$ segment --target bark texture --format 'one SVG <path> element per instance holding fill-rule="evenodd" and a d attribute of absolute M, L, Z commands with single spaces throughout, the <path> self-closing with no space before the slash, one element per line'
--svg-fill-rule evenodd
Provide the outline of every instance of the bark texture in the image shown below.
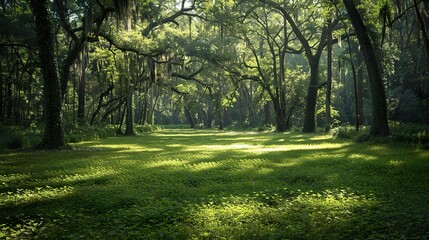
<path fill-rule="evenodd" d="M 377 57 L 374 50 L 373 44 L 370 39 L 368 33 L 360 15 L 353 0 L 343 0 L 345 6 L 350 19 L 355 30 L 361 47 L 368 74 L 368 78 L 370 86 L 370 90 L 372 99 L 372 113 L 373 119 L 371 124 L 370 135 L 373 136 L 386 136 L 390 134 L 387 118 L 387 106 L 386 102 L 385 91 Z"/>
<path fill-rule="evenodd" d="M 44 86 L 43 86 L 45 113 L 45 124 L 44 135 L 40 147 L 50 149 L 57 149 L 62 147 L 65 145 L 61 119 L 61 95 L 60 84 L 54 57 L 54 39 L 52 25 L 49 18 L 49 14 L 47 8 L 47 0 L 30 0 L 30 4 L 32 8 L 35 19 L 37 38 L 37 42 L 39 50 L 39 56 Z"/>

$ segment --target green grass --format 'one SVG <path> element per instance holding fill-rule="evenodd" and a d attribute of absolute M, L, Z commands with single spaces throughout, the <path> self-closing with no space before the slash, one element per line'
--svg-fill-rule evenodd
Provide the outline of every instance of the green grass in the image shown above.
<path fill-rule="evenodd" d="M 332 138 L 328 135 L 289 133 L 224 132 L 209 130 L 173 130 L 169 129 L 134 137 L 113 137 L 96 141 L 74 144 L 75 151 L 28 151 L 0 153 L 0 239 L 60 239 L 278 239 L 429 239 L 429 151 L 380 145 L 360 144 Z"/>

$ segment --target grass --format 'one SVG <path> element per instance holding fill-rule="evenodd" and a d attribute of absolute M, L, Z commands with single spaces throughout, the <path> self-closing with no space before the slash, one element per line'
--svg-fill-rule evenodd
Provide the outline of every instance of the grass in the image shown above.
<path fill-rule="evenodd" d="M 0 153 L 0 239 L 98 239 L 355 239 L 429 239 L 429 151 L 352 142 L 333 138 L 328 135 L 285 133 L 226 132 L 209 130 L 175 130 L 169 129 L 134 137 L 112 137 L 100 140 L 73 144 L 75 151 L 24 151 Z"/>

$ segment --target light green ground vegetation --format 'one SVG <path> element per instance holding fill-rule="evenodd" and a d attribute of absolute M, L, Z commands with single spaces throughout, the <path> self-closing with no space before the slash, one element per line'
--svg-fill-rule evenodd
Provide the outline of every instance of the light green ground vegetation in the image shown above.
<path fill-rule="evenodd" d="M 399 239 L 404 238 L 429 239 L 429 151 L 339 140 L 327 135 L 288 133 L 225 132 L 202 130 L 173 130 L 169 129 L 134 137 L 112 137 L 95 141 L 72 144 L 76 150 L 60 151 L 28 151 L 0 153 L 0 239 L 38 238 L 43 239 L 301 239 Z"/>

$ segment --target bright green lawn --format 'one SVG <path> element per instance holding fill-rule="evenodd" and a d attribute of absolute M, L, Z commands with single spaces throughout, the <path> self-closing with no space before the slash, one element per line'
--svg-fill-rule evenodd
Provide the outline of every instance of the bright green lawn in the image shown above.
<path fill-rule="evenodd" d="M 166 130 L 146 135 L 133 137 L 116 137 L 74 145 L 78 150 L 73 151 L 0 153 L 0 238 L 87 239 L 332 239 L 429 239 L 429 152 L 396 147 L 376 146 L 335 140 L 326 135 L 287 133 L 282 134 L 243 132 L 226 132 L 195 130 Z"/>

